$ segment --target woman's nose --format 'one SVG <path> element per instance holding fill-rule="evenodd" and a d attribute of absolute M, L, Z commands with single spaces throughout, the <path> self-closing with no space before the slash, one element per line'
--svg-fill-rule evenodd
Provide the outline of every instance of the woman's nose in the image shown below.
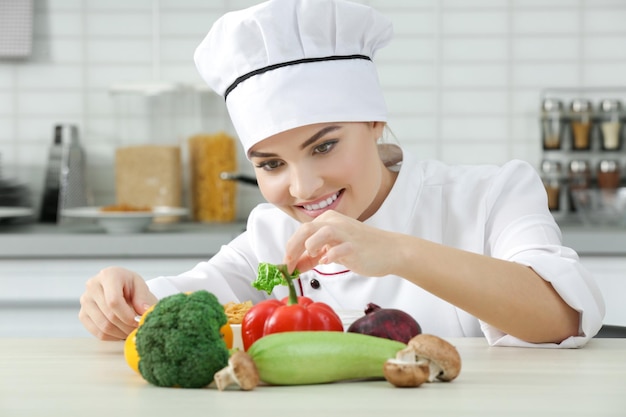
<path fill-rule="evenodd" d="M 294 197 L 303 200 L 307 200 L 316 197 L 316 192 L 323 184 L 323 179 L 312 170 L 304 168 L 300 168 L 298 169 L 293 169 L 290 176 L 290 187 L 289 185 L 290 194 Z"/>

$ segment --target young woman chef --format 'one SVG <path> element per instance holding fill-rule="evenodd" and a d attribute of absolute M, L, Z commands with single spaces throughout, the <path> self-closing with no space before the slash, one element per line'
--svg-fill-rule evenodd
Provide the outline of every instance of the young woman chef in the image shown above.
<path fill-rule="evenodd" d="M 273 0 L 225 15 L 217 21 L 194 53 L 198 72 L 215 91 L 224 96 L 232 122 L 255 171 L 261 191 L 268 203 L 257 206 L 248 217 L 247 231 L 222 248 L 213 258 L 180 275 L 147 280 L 123 268 L 107 268 L 88 281 L 79 317 L 90 332 L 103 340 L 122 339 L 137 325 L 133 318 L 159 299 L 176 292 L 206 289 L 223 301 L 260 301 L 267 295 L 251 287 L 259 262 L 287 263 L 290 271 L 296 268 L 303 272 L 298 283 L 300 293 L 338 309 L 361 310 L 370 302 L 408 312 L 420 323 L 424 332 L 446 337 L 485 336 L 491 345 L 575 347 L 584 345 L 599 329 L 605 312 L 601 294 L 574 251 L 561 245 L 560 232 L 548 210 L 545 191 L 534 169 L 525 162 L 513 161 L 500 166 L 450 166 L 434 161 L 423 161 L 393 145 L 379 145 L 388 117 L 373 60 L 376 50 L 386 45 L 392 37 L 392 24 L 370 7 L 338 0 Z M 286 295 L 285 287 L 274 291 L 275 298 Z"/>

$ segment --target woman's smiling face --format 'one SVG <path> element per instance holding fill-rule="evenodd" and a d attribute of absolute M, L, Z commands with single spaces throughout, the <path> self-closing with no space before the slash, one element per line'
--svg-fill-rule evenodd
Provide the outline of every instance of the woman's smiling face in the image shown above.
<path fill-rule="evenodd" d="M 378 155 L 377 140 L 381 135 L 385 124 L 378 122 L 351 122 L 347 123 L 324 123 L 304 126 L 277 134 L 254 145 L 248 155 L 254 165 L 260 190 L 266 200 L 301 222 L 311 221 L 325 211 L 331 209 L 355 219 L 364 220 L 371 216 L 380 206 L 393 184 L 394 174 L 385 168 Z"/>

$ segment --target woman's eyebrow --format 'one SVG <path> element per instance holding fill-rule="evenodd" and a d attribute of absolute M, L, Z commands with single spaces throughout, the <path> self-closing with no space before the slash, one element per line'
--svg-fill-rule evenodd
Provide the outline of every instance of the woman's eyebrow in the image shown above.
<path fill-rule="evenodd" d="M 255 158 L 253 157 L 260 158 L 264 158 L 275 157 L 278 155 L 274 153 L 267 153 L 255 151 L 249 151 L 248 154 L 248 158 Z"/>
<path fill-rule="evenodd" d="M 301 144 L 300 149 L 304 149 L 328 133 L 342 128 L 340 125 L 331 125 L 323 128 Z M 248 158 L 254 158 L 252 157 L 263 158 L 275 157 L 278 155 L 274 153 L 267 153 L 255 151 L 249 151 Z"/>
<path fill-rule="evenodd" d="M 312 136 L 301 144 L 300 147 L 301 151 L 307 147 L 311 144 L 315 142 L 322 137 L 328 133 L 337 130 L 341 128 L 341 126 L 337 125 L 332 125 L 324 128 L 319 131 Z"/>

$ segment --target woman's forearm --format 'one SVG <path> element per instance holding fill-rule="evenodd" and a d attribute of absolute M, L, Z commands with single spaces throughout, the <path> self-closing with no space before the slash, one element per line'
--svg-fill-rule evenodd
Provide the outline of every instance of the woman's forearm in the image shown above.
<path fill-rule="evenodd" d="M 531 343 L 558 343 L 570 336 L 578 335 L 579 325 L 579 313 L 566 304 L 550 284 L 534 272 L 530 267 L 512 262 L 501 260 L 448 247 L 411 236 L 397 235 L 400 244 L 394 244 L 395 253 L 393 265 L 393 274 L 401 276 L 437 296 L 451 303 L 506 333 Z"/>

